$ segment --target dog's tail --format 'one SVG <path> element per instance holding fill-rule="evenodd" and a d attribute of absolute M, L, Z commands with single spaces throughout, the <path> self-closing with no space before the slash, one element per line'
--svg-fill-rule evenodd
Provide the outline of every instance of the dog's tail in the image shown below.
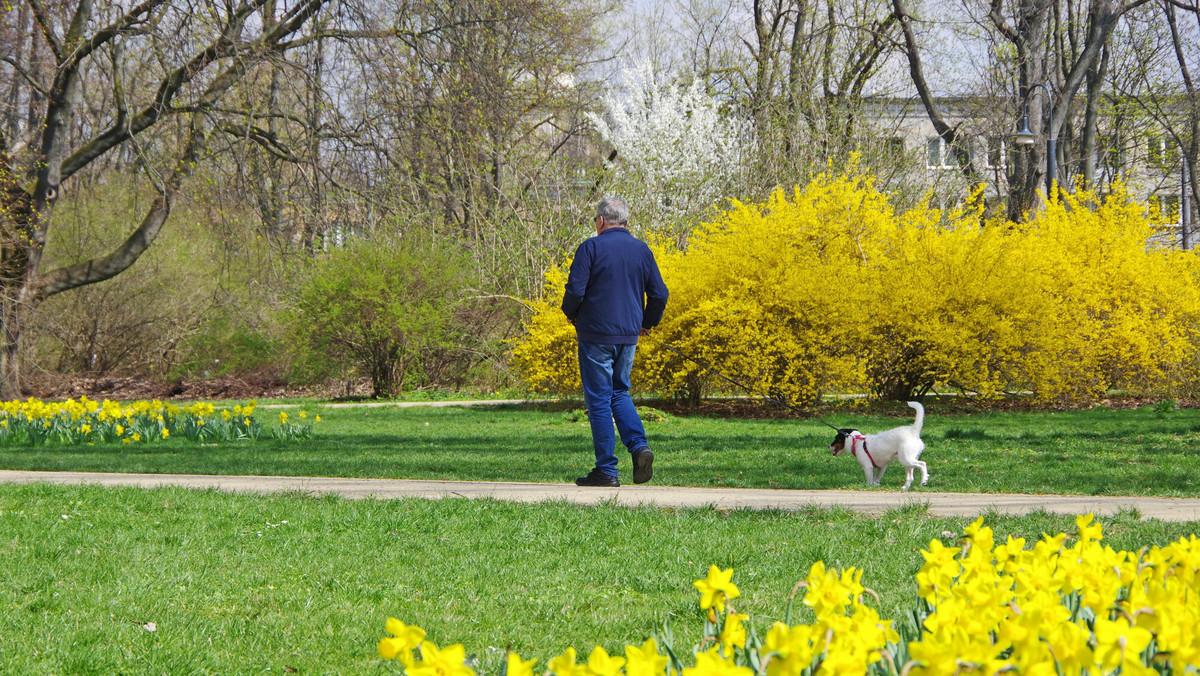
<path fill-rule="evenodd" d="M 916 417 L 912 426 L 915 433 L 919 435 L 922 429 L 924 417 L 924 409 L 921 403 L 913 401 L 911 401 L 906 404 L 916 410 Z"/>

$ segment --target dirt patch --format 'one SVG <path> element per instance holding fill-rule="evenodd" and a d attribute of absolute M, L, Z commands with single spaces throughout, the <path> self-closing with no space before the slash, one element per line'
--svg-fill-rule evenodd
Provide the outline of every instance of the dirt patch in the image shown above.
<path fill-rule="evenodd" d="M 45 378 L 29 384 L 28 395 L 41 399 L 60 399 L 86 397 L 97 400 L 108 399 L 116 401 L 149 400 L 197 400 L 220 399 L 246 400 L 254 399 L 306 397 L 328 398 L 333 394 L 318 388 L 295 386 L 272 374 L 254 373 L 248 374 L 168 381 L 133 377 L 97 377 Z"/>

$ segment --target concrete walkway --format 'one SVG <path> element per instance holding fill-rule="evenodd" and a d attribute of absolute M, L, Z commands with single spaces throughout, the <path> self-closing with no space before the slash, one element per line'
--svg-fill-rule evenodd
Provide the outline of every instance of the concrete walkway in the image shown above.
<path fill-rule="evenodd" d="M 524 503 L 560 501 L 582 504 L 646 505 L 677 508 L 712 507 L 719 509 L 776 509 L 794 511 L 810 508 L 843 508 L 876 515 L 911 504 L 927 505 L 929 515 L 971 517 L 990 511 L 1006 514 L 1023 514 L 1042 509 L 1051 513 L 1112 515 L 1123 509 L 1135 509 L 1144 518 L 1178 522 L 1200 521 L 1200 499 L 1147 497 L 945 493 L 919 490 L 907 493 L 883 490 L 790 490 L 676 487 L 655 485 L 625 486 L 616 489 L 582 488 L 569 484 L 557 484 L 308 477 L 234 476 L 17 471 L 0 469 L 0 483 L 28 483 L 43 482 L 71 485 L 133 486 L 147 488 L 165 486 L 265 494 L 300 492 L 310 494 L 335 494 L 354 499 L 439 498 L 487 498 Z"/>

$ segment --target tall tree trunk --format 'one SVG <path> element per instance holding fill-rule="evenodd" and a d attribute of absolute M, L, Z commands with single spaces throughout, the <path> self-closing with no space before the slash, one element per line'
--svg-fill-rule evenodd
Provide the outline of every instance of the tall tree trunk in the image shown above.
<path fill-rule="evenodd" d="M 1181 161 L 1186 168 L 1186 185 L 1181 185 L 1181 191 L 1190 189 L 1192 214 L 1200 214 L 1200 177 L 1197 170 L 1200 159 L 1200 102 L 1195 84 L 1185 57 L 1183 44 L 1175 12 L 1175 5 L 1169 0 L 1163 0 L 1171 34 L 1173 48 L 1185 88 L 1189 119 L 1189 139 L 1187 144 L 1181 148 Z M 1193 13 L 1200 29 L 1200 8 Z M 1198 219 L 1194 217 L 1190 219 L 1193 229 Z M 1181 199 L 1181 208 L 1185 205 Z"/>
<path fill-rule="evenodd" d="M 7 104 L 5 108 L 6 118 L 3 122 L 3 126 L 6 131 L 0 139 L 0 151 L 7 151 L 7 145 L 19 137 L 21 129 L 20 96 L 22 89 L 31 87 L 28 83 L 23 84 L 19 72 L 15 72 L 13 77 L 10 89 L 7 95 Z M 17 42 L 14 46 L 13 51 L 14 70 L 24 69 L 32 75 L 33 71 L 29 67 L 32 60 L 32 44 L 29 58 L 24 57 L 25 47 L 27 36 L 30 32 L 29 24 L 30 20 L 28 3 L 21 3 L 16 22 L 15 31 Z M 29 37 L 31 43 L 36 41 Z"/>
<path fill-rule="evenodd" d="M 1109 46 L 1105 45 L 1102 51 L 1099 66 L 1089 69 L 1087 79 L 1087 96 L 1083 131 L 1080 148 L 1080 152 L 1082 156 L 1082 173 L 1085 186 L 1089 189 L 1095 188 L 1095 169 L 1096 159 L 1095 154 L 1098 129 L 1099 108 L 1103 93 L 1102 87 L 1106 77 L 1110 56 Z"/>
<path fill-rule="evenodd" d="M 1002 35 L 1014 46 L 1017 57 L 1017 95 L 1027 103 L 1029 128 L 1035 132 L 1043 129 L 1044 122 L 1048 134 L 1050 127 L 1042 112 L 1047 103 L 1036 96 L 1031 101 L 1032 86 L 1046 82 L 1047 23 L 1052 3 L 1048 0 L 1020 0 L 1017 7 L 1016 26 L 1010 25 L 1002 13 L 1002 0 L 992 0 L 990 18 Z M 1007 175 L 1009 189 L 1008 214 L 1009 220 L 1020 221 L 1033 206 L 1045 175 L 1046 150 L 1044 144 L 1036 143 L 1026 151 L 1015 153 Z"/>
<path fill-rule="evenodd" d="M 791 43 L 789 47 L 789 62 L 787 95 L 788 123 L 785 151 L 788 160 L 794 160 L 795 150 L 799 143 L 801 110 L 809 111 L 811 93 L 810 88 L 805 85 L 806 78 L 801 73 L 805 42 L 804 27 L 807 22 L 807 0 L 797 0 L 796 15 L 793 20 Z M 811 129 L 811 115 L 807 115 Z"/>

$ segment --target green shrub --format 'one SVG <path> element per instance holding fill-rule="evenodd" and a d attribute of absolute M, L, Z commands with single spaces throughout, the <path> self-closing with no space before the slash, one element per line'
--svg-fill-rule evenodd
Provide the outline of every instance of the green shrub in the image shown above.
<path fill-rule="evenodd" d="M 325 378 L 353 374 L 371 379 L 374 397 L 389 397 L 401 392 L 407 382 L 425 383 L 429 380 L 427 356 L 437 351 L 451 349 L 461 344 L 462 329 L 454 318 L 471 285 L 468 262 L 454 250 L 438 243 L 415 242 L 407 238 L 394 240 L 382 239 L 352 241 L 349 245 L 317 258 L 300 287 L 298 304 L 287 320 L 295 343 L 297 372 L 303 378 Z"/>

